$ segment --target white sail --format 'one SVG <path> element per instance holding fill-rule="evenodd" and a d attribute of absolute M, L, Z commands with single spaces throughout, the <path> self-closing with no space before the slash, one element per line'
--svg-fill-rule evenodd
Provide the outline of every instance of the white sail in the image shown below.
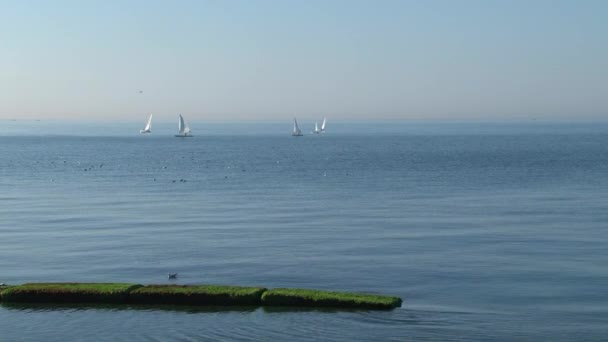
<path fill-rule="evenodd" d="M 145 129 L 140 130 L 140 133 L 151 133 L 151 125 L 152 115 L 151 113 L 148 117 L 147 123 L 146 124 L 144 128 Z"/>
<path fill-rule="evenodd" d="M 326 123 L 326 118 L 324 118 L 321 126 L 321 132 L 324 132 L 325 131 Z"/>
<path fill-rule="evenodd" d="M 189 137 L 192 135 L 190 134 L 191 130 L 190 129 L 183 118 L 183 117 L 180 113 L 178 123 L 178 127 L 179 131 L 176 137 Z"/>
<path fill-rule="evenodd" d="M 178 130 L 179 130 L 178 134 L 184 134 L 185 123 L 183 118 L 181 114 L 179 115 L 178 126 Z"/>
<path fill-rule="evenodd" d="M 294 124 L 293 129 L 292 136 L 302 136 L 301 130 L 299 129 L 298 124 L 296 118 L 294 118 Z"/>
<path fill-rule="evenodd" d="M 149 115 L 145 128 L 144 129 L 144 130 L 149 131 L 151 130 L 151 126 L 152 114 Z"/>
<path fill-rule="evenodd" d="M 317 134 L 321 133 L 320 132 L 317 121 L 315 121 L 315 124 L 313 133 Z"/>

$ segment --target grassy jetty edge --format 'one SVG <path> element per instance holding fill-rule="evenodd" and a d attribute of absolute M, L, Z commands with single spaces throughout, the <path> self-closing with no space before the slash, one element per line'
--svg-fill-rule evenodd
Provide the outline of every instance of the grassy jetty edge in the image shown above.
<path fill-rule="evenodd" d="M 12 286 L 2 291 L 0 294 L 2 302 L 37 302 L 60 303 L 125 303 L 131 291 L 144 285 L 128 283 L 28 283 L 22 285 Z"/>
<path fill-rule="evenodd" d="M 235 305 L 248 306 L 261 304 L 261 296 L 268 289 L 261 287 L 249 287 L 233 286 L 211 285 L 148 285 L 136 289 L 130 292 L 129 297 L 129 302 L 136 304 L 159 304 L 182 305 Z"/>
<path fill-rule="evenodd" d="M 269 290 L 263 287 L 254 287 L 211 285 L 145 285 L 129 283 L 28 283 L 22 285 L 0 286 L 0 301 L 6 303 L 66 303 L 81 304 L 92 303 L 115 304 L 186 305 L 193 306 L 261 306 L 360 309 L 388 310 L 402 306 L 402 300 L 398 297 L 370 294 L 301 289 L 279 288 Z"/>
<path fill-rule="evenodd" d="M 280 288 L 267 291 L 262 295 L 262 305 L 267 306 L 318 307 L 349 308 L 358 309 L 375 309 L 390 310 L 401 306 L 402 300 L 398 297 L 368 294 L 314 290 L 310 289 L 299 289 Z"/>
<path fill-rule="evenodd" d="M 5 285 L 0 285 L 0 303 L 2 300 L 2 292 L 11 287 L 12 286 L 7 285 L 3 284 Z"/>

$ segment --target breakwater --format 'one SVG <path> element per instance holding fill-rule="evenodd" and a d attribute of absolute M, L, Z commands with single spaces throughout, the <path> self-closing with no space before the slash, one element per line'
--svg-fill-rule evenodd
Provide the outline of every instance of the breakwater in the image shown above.
<path fill-rule="evenodd" d="M 10 303 L 99 303 L 185 305 L 202 306 L 207 305 L 230 306 L 276 306 L 299 307 L 324 307 L 358 309 L 370 309 L 385 310 L 401 307 L 402 299 L 398 297 L 371 294 L 303 289 L 269 289 L 262 287 L 227 286 L 219 285 L 145 285 L 130 283 L 28 283 L 20 285 L 0 287 L 0 301 Z"/>

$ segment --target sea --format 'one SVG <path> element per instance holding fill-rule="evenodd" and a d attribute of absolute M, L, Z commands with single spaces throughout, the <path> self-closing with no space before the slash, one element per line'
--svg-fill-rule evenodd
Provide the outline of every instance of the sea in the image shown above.
<path fill-rule="evenodd" d="M 155 307 L 0 304 L 0 341 L 608 341 L 608 122 L 441 122 L 437 121 L 351 122 L 329 119 L 325 134 L 312 135 L 313 120 L 299 119 L 305 137 L 291 137 L 291 117 L 283 122 L 189 122 L 194 138 L 175 138 L 177 122 L 154 122 L 151 135 L 138 134 L 143 122 L 0 121 L 0 283 L 13 284 L 32 282 L 130 282 L 146 284 L 214 284 L 325 289 L 401 296 L 403 307 L 391 311 L 242 307 Z M 179 278 L 169 281 L 166 274 L 176 272 Z"/>

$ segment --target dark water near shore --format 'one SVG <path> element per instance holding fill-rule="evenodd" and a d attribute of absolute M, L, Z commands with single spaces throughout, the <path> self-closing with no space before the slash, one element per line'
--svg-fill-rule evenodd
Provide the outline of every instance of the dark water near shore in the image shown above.
<path fill-rule="evenodd" d="M 145 283 L 168 283 L 167 272 L 179 272 L 178 283 L 261 285 L 268 287 L 305 287 L 393 294 L 404 298 L 403 308 L 388 312 L 240 309 L 177 310 L 38 306 L 0 306 L 0 341 L 131 340 L 233 340 L 254 341 L 379 340 L 392 341 L 415 340 L 499 341 L 522 340 L 604 340 L 608 333 L 608 124 L 408 124 L 378 126 L 365 132 L 364 125 L 335 125 L 327 135 L 296 138 L 281 133 L 282 126 L 240 125 L 191 125 L 197 137 L 187 139 L 172 138 L 173 130 L 159 128 L 150 136 L 129 135 L 121 125 L 104 125 L 104 137 L 94 125 L 77 127 L 44 123 L 0 122 L 0 282 L 15 283 L 50 281 L 123 281 Z"/>

